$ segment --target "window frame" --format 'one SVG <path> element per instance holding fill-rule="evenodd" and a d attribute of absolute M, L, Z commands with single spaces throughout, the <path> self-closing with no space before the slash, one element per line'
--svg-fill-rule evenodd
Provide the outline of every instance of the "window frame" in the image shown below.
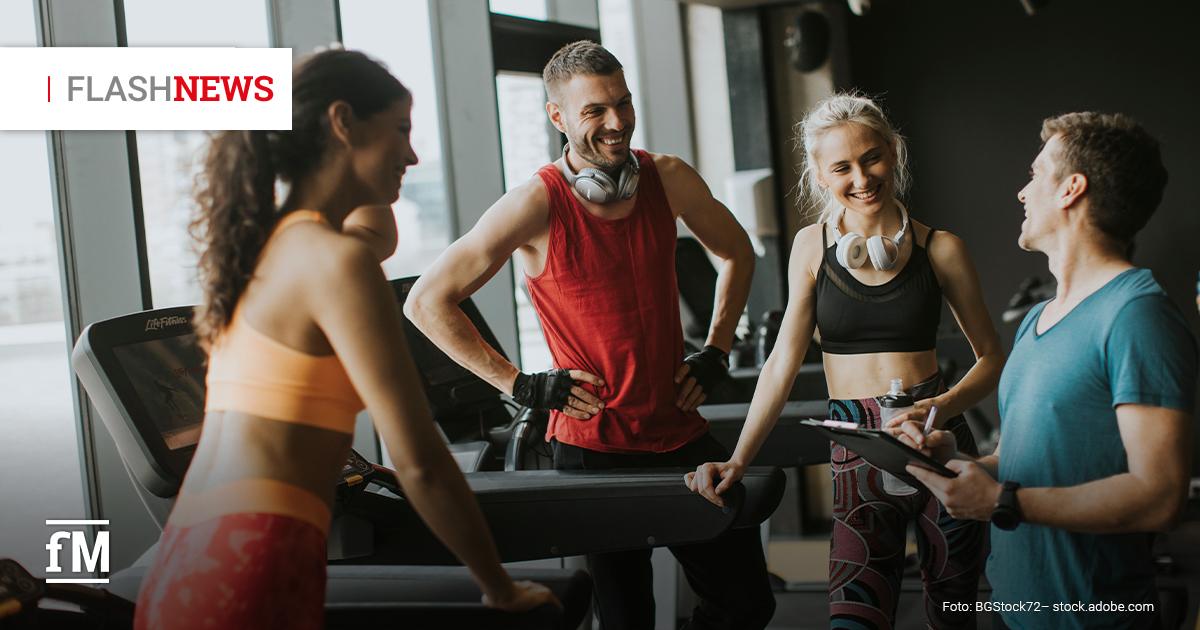
<path fill-rule="evenodd" d="M 53 182 L 52 200 L 60 257 L 64 321 L 71 344 L 88 323 L 143 309 L 147 306 L 148 273 L 135 190 L 136 173 L 132 168 L 129 131 L 50 131 L 48 136 Z M 71 400 L 76 414 L 86 517 L 103 519 L 105 514 L 121 515 L 122 527 L 110 530 L 111 567 L 116 570 L 132 563 L 159 533 L 130 481 L 114 442 L 103 426 L 74 375 Z M 119 2 L 70 4 L 38 0 L 39 46 L 121 46 L 123 25 Z M 124 162 L 111 156 L 125 156 Z"/>

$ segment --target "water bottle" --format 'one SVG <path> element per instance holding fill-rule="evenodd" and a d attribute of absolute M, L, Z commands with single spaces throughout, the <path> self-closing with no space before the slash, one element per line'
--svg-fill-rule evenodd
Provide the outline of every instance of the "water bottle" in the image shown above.
<path fill-rule="evenodd" d="M 877 399 L 880 406 L 880 428 L 884 428 L 891 419 L 911 411 L 914 407 L 914 399 L 903 388 L 902 379 L 894 378 L 890 380 L 890 391 Z M 917 490 L 886 471 L 882 471 L 883 489 L 889 494 L 896 496 L 904 496 L 914 494 Z"/>

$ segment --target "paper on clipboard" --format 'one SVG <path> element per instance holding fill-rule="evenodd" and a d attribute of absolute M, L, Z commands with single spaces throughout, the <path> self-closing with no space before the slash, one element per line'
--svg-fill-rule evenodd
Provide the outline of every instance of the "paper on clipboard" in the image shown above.
<path fill-rule="evenodd" d="M 905 470 L 905 466 L 909 464 L 918 465 L 944 477 L 955 477 L 956 473 L 930 457 L 902 443 L 891 435 L 881 430 L 863 428 L 855 423 L 832 420 L 807 419 L 800 423 L 813 428 L 831 440 L 841 444 L 871 464 L 911 484 L 920 482 Z"/>

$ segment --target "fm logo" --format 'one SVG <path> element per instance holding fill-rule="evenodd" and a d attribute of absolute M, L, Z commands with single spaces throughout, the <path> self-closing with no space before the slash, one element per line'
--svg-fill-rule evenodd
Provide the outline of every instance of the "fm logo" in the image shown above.
<path fill-rule="evenodd" d="M 52 532 L 46 548 L 49 553 L 49 563 L 45 570 L 47 574 L 62 573 L 61 555 L 65 549 L 70 548 L 71 564 L 71 573 L 80 574 L 107 574 L 109 570 L 109 531 L 96 530 L 94 545 L 89 546 L 86 532 L 81 529 L 69 529 Z M 77 528 L 88 525 L 105 526 L 109 525 L 109 520 L 46 520 L 46 526 L 71 526 Z M 47 578 L 46 583 L 109 583 L 109 578 Z"/>

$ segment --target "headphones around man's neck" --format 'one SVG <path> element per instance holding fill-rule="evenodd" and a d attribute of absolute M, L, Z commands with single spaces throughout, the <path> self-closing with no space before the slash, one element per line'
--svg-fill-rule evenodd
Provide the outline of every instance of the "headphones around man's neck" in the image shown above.
<path fill-rule="evenodd" d="M 592 203 L 604 204 L 619 200 L 626 200 L 632 198 L 637 189 L 640 171 L 640 167 L 637 156 L 631 149 L 616 181 L 602 170 L 593 168 L 584 168 L 577 174 L 572 171 L 567 159 L 569 144 L 563 146 L 562 157 L 558 166 L 560 171 L 566 180 L 579 194 Z"/>
<path fill-rule="evenodd" d="M 836 239 L 836 259 L 844 268 L 853 269 L 861 267 L 868 257 L 876 270 L 884 271 L 892 269 L 898 259 L 909 222 L 907 210 L 901 202 L 894 200 L 901 213 L 902 226 L 895 236 L 890 238 L 885 236 L 877 235 L 866 238 L 856 232 L 841 233 L 838 227 L 845 212 L 844 208 L 838 212 L 830 224 Z"/>

